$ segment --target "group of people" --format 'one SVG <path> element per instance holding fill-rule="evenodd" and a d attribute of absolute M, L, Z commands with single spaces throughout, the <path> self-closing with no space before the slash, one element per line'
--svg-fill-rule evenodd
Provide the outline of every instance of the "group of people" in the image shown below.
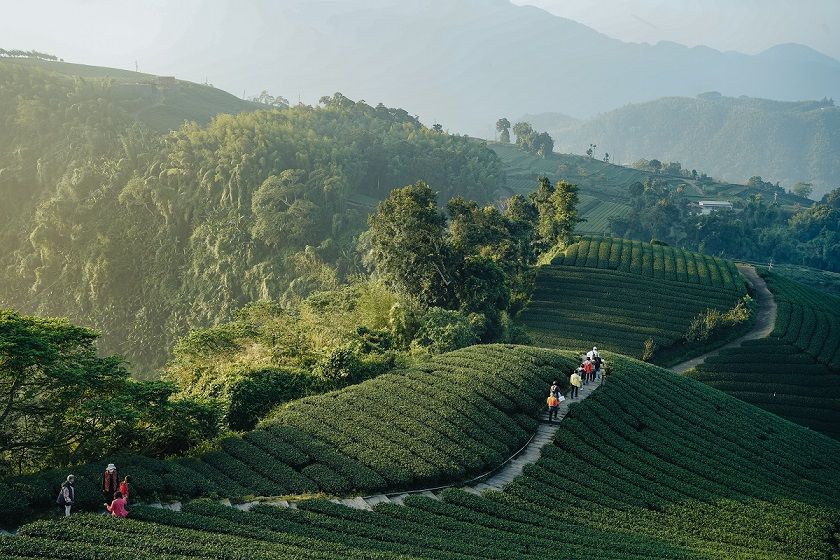
<path fill-rule="evenodd" d="M 104 508 L 114 517 L 124 518 L 128 516 L 127 506 L 130 493 L 130 477 L 126 476 L 120 481 L 116 467 L 113 463 L 108 463 L 102 477 L 102 493 L 105 501 Z M 71 510 L 76 503 L 75 488 L 75 476 L 71 473 L 62 484 L 56 503 L 64 508 L 64 516 L 70 516 Z"/>
<path fill-rule="evenodd" d="M 605 363 L 601 357 L 596 347 L 593 346 L 592 350 L 585 354 L 579 367 L 571 374 L 569 382 L 569 390 L 568 394 L 569 398 L 577 398 L 579 393 L 579 389 L 584 385 L 600 379 L 603 385 L 604 377 L 602 370 Z M 557 419 L 560 403 L 566 399 L 560 390 L 560 386 L 557 381 L 553 381 L 546 401 L 548 409 L 548 419 L 550 422 Z"/>

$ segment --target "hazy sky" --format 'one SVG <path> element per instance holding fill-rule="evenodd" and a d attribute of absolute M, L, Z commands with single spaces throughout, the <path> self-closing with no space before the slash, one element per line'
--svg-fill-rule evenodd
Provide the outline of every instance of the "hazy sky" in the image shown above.
<path fill-rule="evenodd" d="M 733 50 L 754 54 L 780 43 L 801 43 L 840 60 L 840 0 L 597 0 L 513 0 L 515 4 L 525 4 L 539 7 L 557 15 L 583 23 L 609 36 L 626 41 L 655 43 L 661 40 L 673 41 L 691 46 L 702 44 L 720 50 Z"/>
<path fill-rule="evenodd" d="M 74 62 L 131 69 L 137 59 L 141 71 L 163 75 L 171 74 L 194 81 L 203 81 L 205 76 L 217 85 L 241 96 L 244 80 L 242 76 L 219 75 L 217 63 L 202 65 L 202 53 L 211 49 L 219 56 L 233 58 L 237 52 L 260 49 L 261 39 L 284 31 L 261 15 L 259 8 L 247 0 L 39 0 L 5 1 L 4 17 L 0 21 L 0 47 L 42 50 Z M 660 40 L 669 40 L 690 45 L 705 44 L 713 48 L 754 53 L 779 43 L 800 42 L 840 60 L 840 0 L 597 0 L 515 0 L 515 3 L 536 5 L 551 12 L 586 24 L 605 34 L 622 40 L 654 43 Z M 274 0 L 281 10 L 288 0 Z M 233 40 L 235 48 L 225 48 Z"/>

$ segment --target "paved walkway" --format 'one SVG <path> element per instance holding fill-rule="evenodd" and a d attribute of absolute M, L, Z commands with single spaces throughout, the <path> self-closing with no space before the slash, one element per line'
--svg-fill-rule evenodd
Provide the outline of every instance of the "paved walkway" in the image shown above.
<path fill-rule="evenodd" d="M 600 386 L 600 378 L 580 388 L 578 399 L 567 398 L 559 405 L 558 420 L 549 423 L 545 412 L 535 434 L 519 452 L 485 477 L 481 477 L 465 484 L 455 484 L 422 490 L 365 496 L 335 498 L 330 501 L 356 509 L 370 510 L 379 503 L 392 503 L 401 505 L 406 498 L 413 495 L 424 496 L 439 500 L 443 491 L 449 488 L 458 488 L 476 494 L 489 490 L 501 490 L 522 473 L 526 465 L 536 463 L 541 456 L 542 448 L 552 442 L 562 420 L 567 414 L 571 404 L 585 399 Z M 264 504 L 292 508 L 297 507 L 293 500 L 278 498 L 263 498 L 255 501 L 232 505 L 229 500 L 222 500 L 221 503 L 241 510 L 247 511 L 259 504 Z M 181 510 L 181 501 L 167 504 L 150 504 L 154 507 L 160 507 L 177 511 Z"/>
<path fill-rule="evenodd" d="M 737 263 L 737 268 L 746 278 L 753 289 L 758 309 L 755 322 L 750 330 L 745 335 L 710 352 L 671 367 L 676 373 L 683 373 L 701 364 L 710 356 L 717 355 L 722 349 L 738 347 L 743 341 L 765 338 L 771 334 L 775 326 L 777 307 L 774 297 L 767 287 L 766 283 L 758 274 L 753 266 L 745 264 Z"/>

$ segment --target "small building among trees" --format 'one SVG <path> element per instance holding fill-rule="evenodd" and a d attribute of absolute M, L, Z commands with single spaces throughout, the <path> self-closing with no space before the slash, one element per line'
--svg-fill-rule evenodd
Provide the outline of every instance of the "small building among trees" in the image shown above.
<path fill-rule="evenodd" d="M 733 210 L 733 206 L 731 202 L 725 201 L 699 201 L 698 205 L 700 210 L 700 213 L 704 215 L 710 214 L 714 211 L 723 210 Z"/>

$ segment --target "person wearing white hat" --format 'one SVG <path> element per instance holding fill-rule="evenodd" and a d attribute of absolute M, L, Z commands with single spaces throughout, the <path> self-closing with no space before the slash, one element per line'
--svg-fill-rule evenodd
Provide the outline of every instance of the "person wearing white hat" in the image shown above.
<path fill-rule="evenodd" d="M 103 481 L 102 490 L 103 496 L 106 502 L 109 503 L 114 499 L 114 495 L 119 489 L 119 480 L 116 467 L 113 463 L 109 463 L 106 468 L 103 474 Z"/>
<path fill-rule="evenodd" d="M 594 360 L 595 358 L 600 356 L 598 352 L 597 347 L 593 346 L 592 350 L 587 353 L 586 357 L 590 358 L 590 360 Z"/>
<path fill-rule="evenodd" d="M 71 513 L 71 509 L 75 502 L 75 488 L 74 490 L 75 476 L 71 473 L 62 484 L 61 489 L 57 498 L 56 502 L 59 506 L 63 506 L 65 517 L 69 517 Z"/>

